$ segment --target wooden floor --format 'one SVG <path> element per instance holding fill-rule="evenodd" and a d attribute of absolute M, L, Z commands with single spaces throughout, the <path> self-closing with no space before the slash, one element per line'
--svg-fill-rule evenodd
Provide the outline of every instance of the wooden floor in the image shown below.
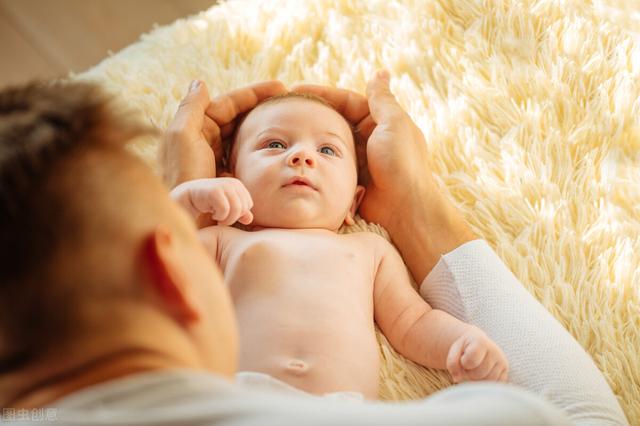
<path fill-rule="evenodd" d="M 0 88 L 13 84 L 22 83 L 34 78 L 46 78 L 64 76 L 70 71 L 80 72 L 92 66 L 108 55 L 109 50 L 115 52 L 136 41 L 141 34 L 150 31 L 154 24 L 163 25 L 182 17 L 196 13 L 215 4 L 216 0 L 0 0 Z"/>

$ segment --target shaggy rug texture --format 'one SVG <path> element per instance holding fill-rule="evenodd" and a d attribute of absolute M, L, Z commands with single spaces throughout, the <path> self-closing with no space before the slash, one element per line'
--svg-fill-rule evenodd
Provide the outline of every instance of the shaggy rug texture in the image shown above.
<path fill-rule="evenodd" d="M 391 71 L 391 90 L 424 133 L 441 186 L 457 204 L 476 233 L 487 240 L 526 288 L 556 317 L 591 355 L 617 396 L 631 424 L 640 424 L 640 165 L 640 3 L 636 0 L 343 0 L 230 1 L 142 36 L 141 40 L 75 78 L 97 80 L 119 94 L 131 106 L 142 110 L 149 121 L 165 129 L 193 78 L 205 80 L 212 96 L 258 81 L 277 78 L 288 85 L 304 82 L 337 86 L 363 93 L 367 79 L 381 66 Z M 423 368 L 401 358 L 379 334 L 382 359 L 381 394 L 382 399 L 418 399 L 450 384 L 448 374 Z M 132 148 L 156 168 L 156 140 L 140 140 Z M 366 229 L 385 235 L 384 230 L 361 221 L 345 233 Z"/>

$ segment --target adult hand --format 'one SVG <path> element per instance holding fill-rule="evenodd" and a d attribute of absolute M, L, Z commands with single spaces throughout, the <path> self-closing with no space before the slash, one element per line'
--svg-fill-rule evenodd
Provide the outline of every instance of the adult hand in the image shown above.
<path fill-rule="evenodd" d="M 159 158 L 165 183 L 172 188 L 183 182 L 194 179 L 215 177 L 222 161 L 223 151 L 223 140 L 232 134 L 235 126 L 234 120 L 240 114 L 250 110 L 263 100 L 269 97 L 286 92 L 286 88 L 280 81 L 270 81 L 259 83 L 232 91 L 210 100 L 205 82 L 194 80 L 190 86 L 189 91 L 182 101 L 174 118 L 167 128 L 160 147 Z"/>
<path fill-rule="evenodd" d="M 475 238 L 458 211 L 439 189 L 431 171 L 429 154 L 423 134 L 397 102 L 389 88 L 389 74 L 382 70 L 367 84 L 367 98 L 349 90 L 310 85 L 295 86 L 293 91 L 313 93 L 322 97 L 334 106 L 348 120 L 355 124 L 359 135 L 357 143 L 359 152 L 363 151 L 362 144 L 366 139 L 366 156 L 370 178 L 365 184 L 367 189 L 360 208 L 360 214 L 366 221 L 378 223 L 387 229 L 417 282 L 421 282 L 437 262 L 440 256 Z"/>
<path fill-rule="evenodd" d="M 348 120 L 356 125 L 356 147 L 359 157 L 365 157 L 368 170 L 360 175 L 367 189 L 360 207 L 360 215 L 370 222 L 378 223 L 389 230 L 397 227 L 397 222 L 407 219 L 396 210 L 415 210 L 423 201 L 425 195 L 437 188 L 429 167 L 430 160 L 427 152 L 424 136 L 408 115 L 397 103 L 388 88 L 389 74 L 381 70 L 367 85 L 367 98 L 357 93 L 342 89 L 310 85 L 295 86 L 292 91 L 313 93 L 323 98 L 331 104 Z M 397 209 L 389 209 L 393 205 Z"/>

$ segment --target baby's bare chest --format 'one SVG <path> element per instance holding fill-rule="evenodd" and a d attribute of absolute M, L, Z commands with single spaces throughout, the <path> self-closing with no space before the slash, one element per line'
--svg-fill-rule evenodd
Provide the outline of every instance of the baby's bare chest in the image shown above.
<path fill-rule="evenodd" d="M 366 235 L 342 235 L 326 232 L 304 232 L 284 230 L 265 230 L 257 232 L 245 232 L 236 230 L 227 236 L 221 235 L 219 241 L 219 260 L 226 281 L 234 298 L 250 295 L 259 295 L 263 297 L 283 295 L 290 299 L 329 298 L 354 295 L 371 297 L 377 266 L 376 250 Z"/>

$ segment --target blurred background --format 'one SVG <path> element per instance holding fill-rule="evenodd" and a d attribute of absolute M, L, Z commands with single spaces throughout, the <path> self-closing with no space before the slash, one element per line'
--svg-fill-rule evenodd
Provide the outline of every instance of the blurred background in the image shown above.
<path fill-rule="evenodd" d="M 116 52 L 137 40 L 140 35 L 151 30 L 155 24 L 165 25 L 177 19 L 209 8 L 217 0 L 0 0 L 0 88 L 25 82 L 35 78 L 46 78 L 66 76 L 69 71 L 80 72 L 96 64 L 109 55 L 109 51 Z"/>

